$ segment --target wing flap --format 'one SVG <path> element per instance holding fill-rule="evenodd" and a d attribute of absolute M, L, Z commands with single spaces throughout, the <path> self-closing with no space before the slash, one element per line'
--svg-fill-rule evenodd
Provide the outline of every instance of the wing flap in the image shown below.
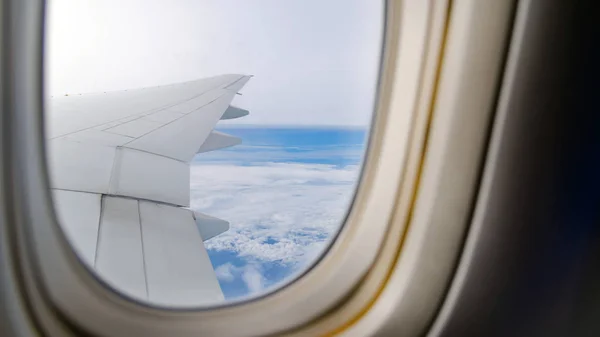
<path fill-rule="evenodd" d="M 61 190 L 53 190 L 53 200 L 58 219 L 62 226 L 67 238 L 72 245 L 78 256 L 89 265 L 93 267 L 96 255 L 96 248 L 101 208 L 101 194 L 77 192 Z"/>
<path fill-rule="evenodd" d="M 103 279 L 117 290 L 138 299 L 149 300 L 154 303 L 172 306 L 198 305 L 218 302 L 223 300 L 223 295 L 208 255 L 202 243 L 203 239 L 198 227 L 194 212 L 187 209 L 146 201 L 88 193 L 54 190 L 53 194 L 55 206 L 62 226 L 68 239 L 84 262 L 95 269 Z"/>
<path fill-rule="evenodd" d="M 194 221 L 193 214 L 190 210 L 144 201 L 139 202 L 142 226 L 144 249 L 146 263 L 149 298 L 152 302 L 172 306 L 198 305 L 218 302 L 224 299 L 210 260 L 202 242 L 202 238 Z"/>
<path fill-rule="evenodd" d="M 234 119 L 238 118 L 243 117 L 249 114 L 248 110 L 243 109 L 233 106 L 230 105 L 224 113 L 220 120 L 224 120 Z"/>
<path fill-rule="evenodd" d="M 216 236 L 229 230 L 229 222 L 198 212 L 194 212 L 194 218 L 199 231 L 204 242 Z"/>
<path fill-rule="evenodd" d="M 102 211 L 100 221 L 96 261 L 94 266 L 101 276 L 116 289 L 136 298 L 147 299 L 146 280 L 142 242 L 142 236 L 138 206 L 138 200 L 104 196 L 102 202 Z"/>
<path fill-rule="evenodd" d="M 200 148 L 197 153 L 202 153 L 212 151 L 229 147 L 237 145 L 243 141 L 240 138 L 216 131 L 212 131 L 207 138 Z"/>

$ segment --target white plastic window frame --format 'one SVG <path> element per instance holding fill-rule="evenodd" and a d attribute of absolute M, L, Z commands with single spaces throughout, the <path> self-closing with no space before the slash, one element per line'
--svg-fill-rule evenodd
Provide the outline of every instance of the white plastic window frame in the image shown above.
<path fill-rule="evenodd" d="M 436 127 L 435 109 L 441 106 L 430 103 L 438 99 L 447 104 L 445 118 L 466 119 L 491 104 L 501 57 L 490 54 L 479 66 L 491 65 L 492 72 L 482 81 L 471 81 L 455 69 L 464 70 L 473 55 L 463 53 L 458 39 L 465 36 L 465 29 L 474 29 L 472 20 L 449 31 L 450 1 L 421 0 L 387 1 L 385 39 L 376 112 L 372 127 L 368 153 L 352 207 L 338 236 L 318 264 L 292 283 L 258 299 L 212 309 L 194 310 L 168 310 L 129 300 L 105 286 L 79 262 L 56 222 L 50 196 L 44 158 L 42 68 L 43 5 L 41 1 L 27 0 L 10 2 L 13 61 L 11 91 L 13 102 L 10 133 L 11 174 L 15 177 L 12 195 L 19 269 L 26 288 L 26 296 L 38 322 L 50 333 L 72 334 L 74 327 L 99 335 L 122 336 L 195 336 L 199 335 L 238 336 L 273 334 L 297 328 L 298 334 L 311 334 L 310 328 L 334 332 L 356 323 L 355 317 L 360 316 L 387 287 L 381 288 L 395 276 L 404 286 L 398 294 L 406 296 L 415 285 L 414 271 L 423 241 L 435 226 L 427 221 L 431 202 L 436 202 L 435 193 L 446 162 L 440 152 L 428 162 L 430 172 L 423 166 L 426 141 L 431 134 L 439 134 L 436 140 L 432 139 L 428 151 L 445 151 L 444 146 L 455 148 L 471 140 L 476 145 L 463 160 L 474 167 L 479 165 L 490 111 L 483 112 L 480 119 L 467 123 L 463 131 L 484 130 L 455 142 L 445 143 L 462 128 L 438 118 L 440 131 L 429 132 Z M 403 239 L 408 221 L 417 217 L 423 217 L 416 237 L 402 273 L 389 273 L 392 268 L 403 269 L 391 263 L 378 263 L 372 270 L 376 258 L 394 262 L 403 241 L 410 248 L 411 233 Z M 436 250 L 434 254 L 457 253 L 473 189 L 468 189 L 460 199 L 462 213 L 458 214 L 453 238 L 447 248 Z M 474 14 L 495 13 L 475 5 L 475 0 L 454 1 L 452 8 L 464 8 L 452 14 L 471 20 Z M 444 43 L 458 43 L 453 55 L 448 44 L 448 57 L 459 65 L 447 75 L 439 75 Z M 483 95 L 463 113 L 459 99 L 464 97 L 470 87 Z M 415 199 L 416 186 L 432 181 L 424 202 Z M 502 46 L 502 36 L 475 34 L 479 38 L 494 38 L 485 45 Z M 432 316 L 422 315 L 411 325 L 423 327 Z M 439 298 L 423 297 L 429 308 L 434 308 Z M 445 261 L 445 277 L 451 274 L 451 255 Z M 477 179 L 477 169 L 466 173 L 464 179 Z M 334 313 L 311 325 L 304 326 L 329 311 Z M 433 284 L 438 294 L 443 293 L 443 284 Z M 511 6 L 490 6 L 495 11 Z"/>

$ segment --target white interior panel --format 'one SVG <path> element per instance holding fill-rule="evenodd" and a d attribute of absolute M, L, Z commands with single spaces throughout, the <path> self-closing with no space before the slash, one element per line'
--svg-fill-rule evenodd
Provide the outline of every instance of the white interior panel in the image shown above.
<path fill-rule="evenodd" d="M 102 201 L 102 210 L 95 268 L 104 280 L 114 286 L 117 290 L 138 298 L 147 299 L 146 279 L 144 267 L 141 228 L 139 217 L 138 201 L 129 199 L 105 196 Z"/>
<path fill-rule="evenodd" d="M 50 183 L 53 188 L 78 191 L 84 191 L 98 193 L 107 193 L 116 149 L 112 147 L 56 139 L 47 142 L 48 146 L 48 159 L 50 175 Z"/>
<path fill-rule="evenodd" d="M 190 190 L 190 182 L 189 167 L 186 163 L 153 154 L 126 148 L 119 148 L 117 159 L 111 182 L 110 192 L 113 194 L 159 201 L 182 206 L 189 206 Z"/>
<path fill-rule="evenodd" d="M 109 146 L 119 146 L 129 142 L 135 138 L 107 132 L 95 129 L 88 129 L 86 130 L 80 131 L 63 137 L 67 140 L 86 143 Z"/>
<path fill-rule="evenodd" d="M 140 213 L 142 225 L 149 296 L 150 302 L 172 306 L 190 305 L 195 306 L 223 301 L 224 299 L 219 284 L 190 210 L 167 206 L 145 201 L 140 201 Z"/>
<path fill-rule="evenodd" d="M 233 96 L 232 92 L 224 95 L 217 100 L 210 104 L 154 131 L 137 139 L 126 145 L 127 147 L 158 154 L 187 162 L 191 161 L 194 156 L 228 106 Z"/>
<path fill-rule="evenodd" d="M 60 190 L 53 190 L 53 200 L 59 223 L 71 245 L 80 258 L 91 267 L 93 267 L 95 258 L 101 207 L 101 195 L 93 193 L 76 192 Z"/>
<path fill-rule="evenodd" d="M 164 124 L 140 118 L 135 120 L 124 123 L 105 130 L 109 132 L 136 138 L 148 133 L 162 126 Z"/>
<path fill-rule="evenodd" d="M 194 212 L 195 221 L 203 241 L 209 240 L 209 239 L 229 230 L 229 222 L 224 220 L 206 215 L 198 212 Z"/>
<path fill-rule="evenodd" d="M 201 153 L 216 150 L 233 146 L 240 144 L 243 140 L 240 138 L 216 131 L 212 131 L 202 145 L 198 151 L 198 153 Z"/>

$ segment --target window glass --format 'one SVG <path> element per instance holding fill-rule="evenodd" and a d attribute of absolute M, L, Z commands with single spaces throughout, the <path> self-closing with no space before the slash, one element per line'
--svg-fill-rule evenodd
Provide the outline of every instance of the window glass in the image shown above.
<path fill-rule="evenodd" d="M 166 306 L 204 306 L 255 296 L 280 286 L 312 265 L 342 225 L 358 181 L 374 104 L 383 29 L 383 3 L 369 0 L 158 1 L 126 0 L 94 1 L 50 0 L 47 6 L 46 47 L 46 133 L 52 193 L 60 224 L 81 261 L 116 290 L 135 299 Z"/>

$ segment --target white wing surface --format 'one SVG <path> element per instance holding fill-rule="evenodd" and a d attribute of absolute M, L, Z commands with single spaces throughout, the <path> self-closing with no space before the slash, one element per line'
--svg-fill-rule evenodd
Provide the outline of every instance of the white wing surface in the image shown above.
<path fill-rule="evenodd" d="M 196 154 L 239 144 L 241 139 L 212 130 L 219 120 L 243 117 L 249 112 L 229 104 L 250 77 L 241 75 L 224 75 L 196 81 L 157 87 L 104 93 L 64 96 L 51 99 L 48 104 L 47 129 L 48 159 L 55 206 L 66 235 L 83 261 L 95 269 L 105 281 L 133 297 L 164 305 L 174 306 L 207 304 L 223 300 L 223 295 L 202 242 L 229 229 L 228 222 L 186 209 L 190 204 L 189 163 Z"/>

